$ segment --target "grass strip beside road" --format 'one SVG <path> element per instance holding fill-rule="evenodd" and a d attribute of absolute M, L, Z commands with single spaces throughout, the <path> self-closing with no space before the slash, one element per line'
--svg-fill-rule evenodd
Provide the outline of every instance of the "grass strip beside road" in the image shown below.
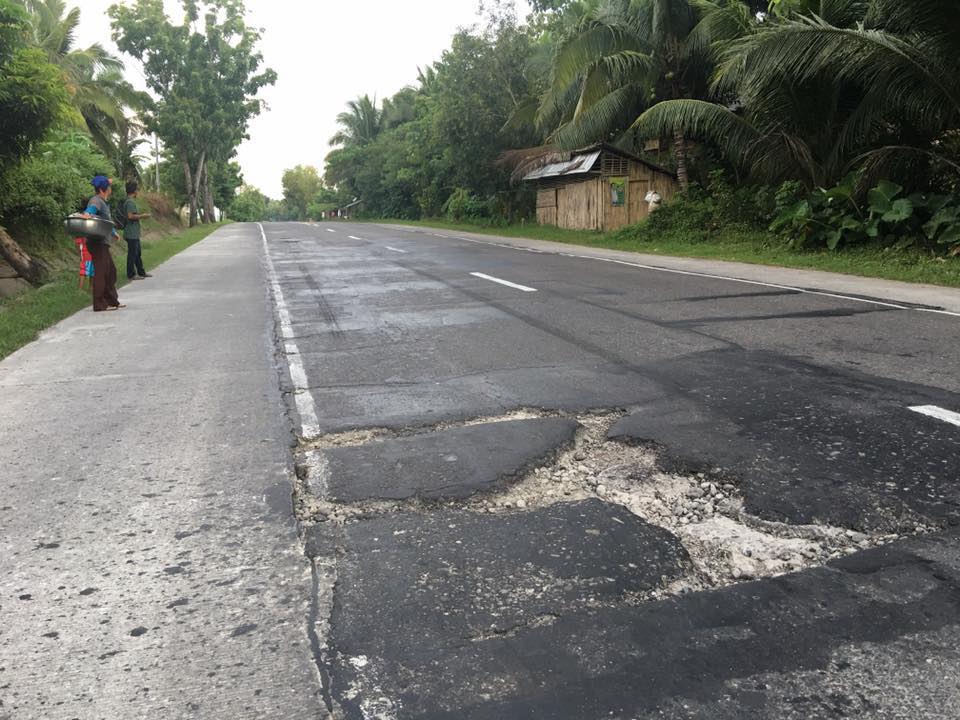
<path fill-rule="evenodd" d="M 82 292 L 78 287 L 77 269 L 59 272 L 44 286 L 0 301 L 0 360 L 35 339 L 41 332 L 74 313 L 91 305 L 91 295 L 89 284 Z M 153 240 L 143 240 L 142 253 L 145 267 L 150 271 L 171 257 L 203 239 L 223 224 L 199 225 L 177 234 Z M 125 276 L 125 261 L 114 255 L 120 276 L 118 287 L 128 282 Z M 119 247 L 125 250 L 125 243 L 119 241 Z"/>
<path fill-rule="evenodd" d="M 680 232 L 663 233 L 653 240 L 631 237 L 629 231 L 617 231 L 609 233 L 570 230 L 533 224 L 494 227 L 438 220 L 420 221 L 398 220 L 375 221 L 452 231 L 469 232 L 496 236 L 522 238 L 657 255 L 731 261 L 800 269 L 812 269 L 852 275 L 960 288 L 960 257 L 940 258 L 921 251 L 908 249 L 899 251 L 873 246 L 855 246 L 836 251 L 806 251 L 791 249 L 781 240 L 767 233 L 738 229 L 721 230 L 707 241 L 692 242 Z"/>

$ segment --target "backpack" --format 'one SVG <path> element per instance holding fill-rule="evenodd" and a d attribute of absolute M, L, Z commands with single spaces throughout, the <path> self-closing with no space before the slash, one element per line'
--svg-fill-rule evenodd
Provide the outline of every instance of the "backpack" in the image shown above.
<path fill-rule="evenodd" d="M 126 199 L 121 202 L 115 211 L 112 211 L 113 221 L 117 230 L 122 230 L 126 227 L 128 220 L 126 209 Z"/>

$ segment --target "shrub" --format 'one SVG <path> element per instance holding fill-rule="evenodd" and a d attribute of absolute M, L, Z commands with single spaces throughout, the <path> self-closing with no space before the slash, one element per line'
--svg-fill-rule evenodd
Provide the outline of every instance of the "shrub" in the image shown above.
<path fill-rule="evenodd" d="M 95 149 L 88 137 L 82 134 L 58 132 L 38 146 L 35 152 L 16 167 L 5 173 L 0 181 L 0 216 L 5 224 L 27 237 L 43 237 L 60 232 L 59 226 L 65 216 L 85 207 L 85 202 L 93 193 L 89 180 L 96 174 L 112 174 L 112 168 L 109 160 Z"/>
<path fill-rule="evenodd" d="M 473 195 L 465 187 L 454 190 L 442 207 L 442 212 L 450 219 L 456 222 L 467 221 L 471 222 L 489 220 L 495 210 L 497 201 L 495 196 L 486 200 L 482 200 Z"/>
<path fill-rule="evenodd" d="M 916 193 L 906 195 L 902 186 L 885 179 L 867 193 L 865 203 L 856 196 L 857 176 L 850 175 L 833 188 L 816 190 L 791 203 L 788 190 L 778 193 L 779 212 L 769 228 L 789 238 L 791 245 L 829 248 L 834 250 L 844 245 L 874 241 L 898 249 L 920 245 L 941 253 L 960 255 L 960 200 L 957 196 Z"/>

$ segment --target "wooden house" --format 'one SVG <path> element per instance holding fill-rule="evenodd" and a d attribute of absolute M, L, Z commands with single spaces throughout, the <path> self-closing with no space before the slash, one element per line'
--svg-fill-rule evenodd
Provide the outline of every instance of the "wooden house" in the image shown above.
<path fill-rule="evenodd" d="M 548 158 L 548 162 L 524 175 L 522 180 L 537 183 L 537 223 L 572 229 L 608 231 L 640 221 L 649 214 L 648 192 L 655 191 L 665 202 L 679 189 L 675 175 L 669 171 L 632 154 L 606 144 L 599 144 L 562 155 L 555 154 Z"/>

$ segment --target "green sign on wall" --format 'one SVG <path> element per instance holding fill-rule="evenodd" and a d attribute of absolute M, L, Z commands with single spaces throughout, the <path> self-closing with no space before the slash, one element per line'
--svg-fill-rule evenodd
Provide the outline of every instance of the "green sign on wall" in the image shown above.
<path fill-rule="evenodd" d="M 613 206 L 621 206 L 625 205 L 626 199 L 627 178 L 610 178 L 611 201 Z"/>

